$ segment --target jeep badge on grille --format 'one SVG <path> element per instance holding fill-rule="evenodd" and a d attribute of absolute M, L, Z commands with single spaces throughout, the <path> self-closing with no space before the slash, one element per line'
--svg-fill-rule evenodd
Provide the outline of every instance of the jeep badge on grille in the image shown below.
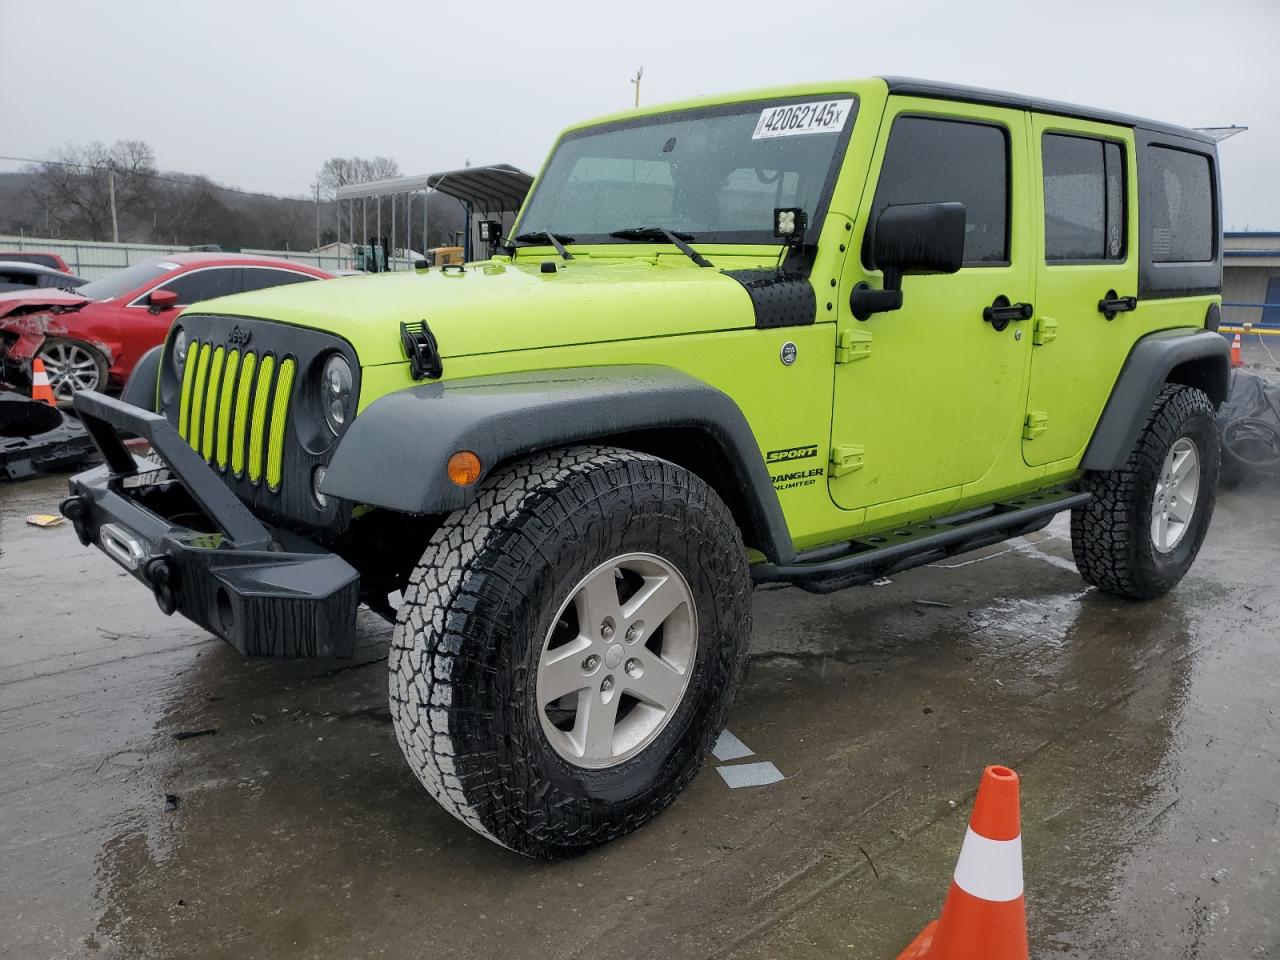
<path fill-rule="evenodd" d="M 232 328 L 227 338 L 231 345 L 243 348 L 251 340 L 251 330 L 243 329 L 237 325 Z"/>

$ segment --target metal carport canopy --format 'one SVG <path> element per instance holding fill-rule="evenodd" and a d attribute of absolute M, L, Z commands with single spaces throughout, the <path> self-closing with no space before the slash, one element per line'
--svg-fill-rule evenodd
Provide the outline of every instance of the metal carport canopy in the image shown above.
<path fill-rule="evenodd" d="M 489 166 L 473 167 L 419 176 L 410 176 L 343 186 L 336 191 L 336 200 L 350 200 L 423 191 L 439 192 L 473 204 L 485 211 L 519 210 L 533 182 L 533 176 L 507 163 Z"/>

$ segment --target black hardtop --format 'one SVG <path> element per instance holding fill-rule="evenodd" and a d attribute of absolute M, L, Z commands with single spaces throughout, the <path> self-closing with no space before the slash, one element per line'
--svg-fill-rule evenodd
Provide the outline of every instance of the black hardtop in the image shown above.
<path fill-rule="evenodd" d="M 1091 107 L 1032 97 L 1027 95 L 914 78 L 882 76 L 892 94 L 958 101 L 1006 107 L 1104 123 L 1109 123 L 1181 137 L 1213 145 L 1214 139 L 1194 129 Z"/>

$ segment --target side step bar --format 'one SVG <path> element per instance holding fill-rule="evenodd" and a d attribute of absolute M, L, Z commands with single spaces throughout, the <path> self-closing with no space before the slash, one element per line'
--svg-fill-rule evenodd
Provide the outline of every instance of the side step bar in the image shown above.
<path fill-rule="evenodd" d="M 1067 487 L 1056 487 L 963 512 L 801 552 L 788 564 L 760 563 L 751 568 L 755 583 L 789 582 L 812 592 L 825 593 L 851 586 L 869 583 L 888 575 L 1015 537 L 1044 527 L 1057 513 L 1083 505 L 1092 495 Z"/>

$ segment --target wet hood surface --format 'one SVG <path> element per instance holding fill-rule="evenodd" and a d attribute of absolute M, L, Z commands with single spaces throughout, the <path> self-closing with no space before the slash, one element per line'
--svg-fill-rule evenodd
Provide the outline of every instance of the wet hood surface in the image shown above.
<path fill-rule="evenodd" d="M 91 301 L 87 298 L 74 292 L 55 289 L 40 289 L 36 290 L 7 291 L 0 294 L 0 318 L 19 313 L 25 313 L 47 308 L 68 309 L 78 308 Z"/>
<path fill-rule="evenodd" d="M 685 334 L 753 326 L 754 314 L 749 296 L 738 282 L 714 268 L 698 268 L 681 255 L 653 257 L 587 258 L 566 261 L 529 258 L 516 264 L 486 263 L 444 272 L 438 269 L 343 278 L 320 284 L 299 284 L 205 302 L 191 309 L 192 313 L 233 315 L 285 322 L 341 334 L 353 344 L 363 365 L 405 362 L 398 325 L 426 320 L 444 358 L 544 347 Z M 554 263 L 556 272 L 542 272 L 542 262 Z M 747 265 L 724 263 L 727 270 Z"/>

